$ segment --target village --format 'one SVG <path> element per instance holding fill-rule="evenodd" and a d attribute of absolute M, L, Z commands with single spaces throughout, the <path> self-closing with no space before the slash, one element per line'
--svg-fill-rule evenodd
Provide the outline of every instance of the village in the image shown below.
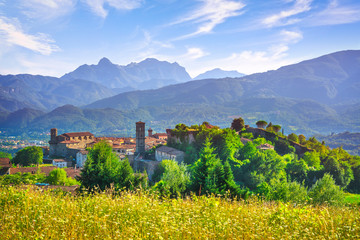
<path fill-rule="evenodd" d="M 58 130 L 55 128 L 50 129 L 50 138 L 48 146 L 41 146 L 43 153 L 43 164 L 46 166 L 37 166 L 29 167 L 13 166 L 8 158 L 0 158 L 0 175 L 20 173 L 31 173 L 33 174 L 41 172 L 47 175 L 55 168 L 63 168 L 69 177 L 75 178 L 79 176 L 84 165 L 87 159 L 88 149 L 93 147 L 97 142 L 104 141 L 111 146 L 114 153 L 118 156 L 119 160 L 128 159 L 134 170 L 140 172 L 147 171 L 150 180 L 158 164 L 164 159 L 170 159 L 175 160 L 179 163 L 183 161 L 184 153 L 176 149 L 165 146 L 168 138 L 169 129 L 166 133 L 153 133 L 152 129 L 148 127 L 146 135 L 145 123 L 140 121 L 136 123 L 136 137 L 97 137 L 93 134 L 89 132 L 75 132 L 58 134 Z M 152 149 L 156 151 L 150 156 L 145 153 Z"/>
<path fill-rule="evenodd" d="M 53 170 L 57 168 L 63 168 L 69 177 L 76 178 L 80 176 L 81 170 L 84 166 L 89 152 L 88 149 L 92 148 L 97 142 L 104 141 L 111 146 L 112 150 L 120 160 L 128 159 L 131 166 L 135 172 L 146 172 L 150 181 L 152 176 L 163 159 L 174 160 L 179 163 L 183 162 L 185 156 L 184 152 L 174 148 L 166 146 L 168 141 L 172 140 L 178 143 L 182 141 L 172 133 L 172 129 L 166 129 L 166 133 L 153 133 L 151 127 L 146 130 L 145 122 L 135 122 L 136 126 L 136 137 L 97 137 L 90 132 L 74 132 L 58 134 L 58 130 L 55 128 L 50 129 L 50 138 L 48 147 L 42 143 L 43 159 L 43 165 L 39 166 L 24 167 L 20 166 L 14 166 L 8 158 L 0 158 L 0 175 L 22 173 L 29 173 L 33 174 L 41 172 L 47 175 Z M 247 131 L 257 135 L 263 136 L 268 133 L 261 128 L 253 128 L 246 124 Z M 298 155 L 310 150 L 305 147 L 292 141 L 292 145 L 295 149 Z M 195 141 L 196 132 L 188 131 L 186 139 L 188 143 Z M 275 149 L 272 145 L 266 143 L 256 147 L 262 150 Z M 241 137 L 241 142 L 244 144 L 252 140 Z M 205 128 L 218 128 L 207 123 Z"/>

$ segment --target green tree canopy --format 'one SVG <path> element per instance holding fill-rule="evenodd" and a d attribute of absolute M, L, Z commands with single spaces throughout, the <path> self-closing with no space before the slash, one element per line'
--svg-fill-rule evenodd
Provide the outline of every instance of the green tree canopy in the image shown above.
<path fill-rule="evenodd" d="M 0 158 L 7 158 L 11 159 L 12 157 L 10 153 L 2 152 L 0 150 Z"/>
<path fill-rule="evenodd" d="M 116 155 L 116 154 L 112 152 L 112 148 L 104 141 L 100 142 L 95 144 L 93 148 L 89 150 L 89 153 L 83 169 L 82 168 L 80 179 L 82 186 L 90 190 L 98 187 L 102 190 L 110 187 L 112 183 L 116 189 L 120 189 L 125 188 L 127 189 L 138 186 L 134 183 L 142 184 L 142 181 L 136 181 L 133 171 L 127 159 L 120 161 Z"/>
<path fill-rule="evenodd" d="M 174 197 L 183 194 L 187 189 L 188 185 L 190 182 L 190 176 L 187 170 L 187 166 L 182 163 L 178 164 L 175 160 L 163 160 L 158 167 L 160 175 L 158 178 L 161 182 L 155 185 L 155 189 L 160 190 L 161 194 L 169 194 Z"/>
<path fill-rule="evenodd" d="M 288 135 L 288 139 L 291 141 L 298 143 L 299 143 L 299 137 L 294 133 L 292 133 Z"/>
<path fill-rule="evenodd" d="M 240 117 L 241 118 L 237 118 L 233 119 L 231 126 L 231 128 L 235 130 L 237 132 L 242 130 L 245 126 L 244 120 Z"/>
<path fill-rule="evenodd" d="M 302 134 L 300 134 L 299 137 L 299 143 L 303 145 L 306 144 L 306 137 Z"/>
<path fill-rule="evenodd" d="M 41 148 L 36 146 L 30 146 L 18 151 L 16 154 L 16 156 L 10 161 L 14 164 L 18 164 L 22 166 L 29 166 L 35 164 L 41 164 L 43 161 L 43 152 Z"/>
<path fill-rule="evenodd" d="M 335 181 L 330 174 L 326 173 L 323 177 L 323 178 L 317 181 L 310 189 L 308 194 L 314 203 L 323 203 L 325 202 L 333 204 L 337 204 L 343 202 L 344 198 L 344 193 L 340 187 L 335 184 Z"/>
<path fill-rule="evenodd" d="M 260 120 L 256 122 L 257 127 L 260 128 L 265 128 L 267 124 L 267 122 L 263 120 Z"/>
<path fill-rule="evenodd" d="M 277 132 L 279 132 L 280 131 L 282 127 L 279 125 L 274 125 L 272 126 L 274 131 Z"/>

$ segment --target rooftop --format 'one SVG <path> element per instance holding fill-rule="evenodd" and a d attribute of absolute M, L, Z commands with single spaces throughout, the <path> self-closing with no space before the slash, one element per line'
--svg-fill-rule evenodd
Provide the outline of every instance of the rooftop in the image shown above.
<path fill-rule="evenodd" d="M 87 136 L 94 136 L 92 133 L 88 132 L 74 132 L 70 133 L 66 133 L 62 134 L 64 136 L 68 137 L 72 137 Z"/>
<path fill-rule="evenodd" d="M 166 146 L 162 146 L 156 149 L 156 151 L 158 151 L 166 153 L 172 155 L 178 155 L 183 153 L 183 152 L 174 148 Z"/>

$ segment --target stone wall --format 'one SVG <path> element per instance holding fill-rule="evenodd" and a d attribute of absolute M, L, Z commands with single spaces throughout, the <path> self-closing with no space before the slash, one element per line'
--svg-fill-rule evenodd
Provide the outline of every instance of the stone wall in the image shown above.
<path fill-rule="evenodd" d="M 151 181 L 154 173 L 158 166 L 161 162 L 157 161 L 141 159 L 137 159 L 136 156 L 132 155 L 131 158 L 129 155 L 129 162 L 135 172 L 142 172 L 145 170 L 146 170 L 149 180 Z"/>

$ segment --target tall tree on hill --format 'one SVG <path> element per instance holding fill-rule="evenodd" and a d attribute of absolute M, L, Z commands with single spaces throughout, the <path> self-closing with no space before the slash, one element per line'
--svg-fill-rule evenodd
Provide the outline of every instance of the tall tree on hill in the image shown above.
<path fill-rule="evenodd" d="M 294 133 L 292 133 L 288 135 L 288 139 L 291 141 L 298 143 L 299 143 L 299 137 Z"/>
<path fill-rule="evenodd" d="M 35 164 L 41 164 L 43 161 L 43 153 L 42 148 L 34 146 L 29 146 L 31 147 L 27 147 L 17 152 L 16 155 L 11 161 L 14 164 L 18 164 L 22 166 L 29 166 Z"/>
<path fill-rule="evenodd" d="M 300 134 L 299 137 L 299 143 L 303 145 L 306 144 L 306 137 L 302 134 Z"/>
<path fill-rule="evenodd" d="M 273 125 L 273 129 L 276 133 L 280 131 L 281 130 L 281 126 L 279 125 Z"/>
<path fill-rule="evenodd" d="M 231 126 L 231 128 L 235 130 L 237 132 L 242 130 L 245 126 L 244 120 L 240 117 L 241 118 L 237 118 L 233 119 Z"/>
<path fill-rule="evenodd" d="M 265 127 L 267 124 L 267 122 L 263 120 L 260 120 L 256 122 L 257 127 L 260 128 L 265 128 Z"/>

